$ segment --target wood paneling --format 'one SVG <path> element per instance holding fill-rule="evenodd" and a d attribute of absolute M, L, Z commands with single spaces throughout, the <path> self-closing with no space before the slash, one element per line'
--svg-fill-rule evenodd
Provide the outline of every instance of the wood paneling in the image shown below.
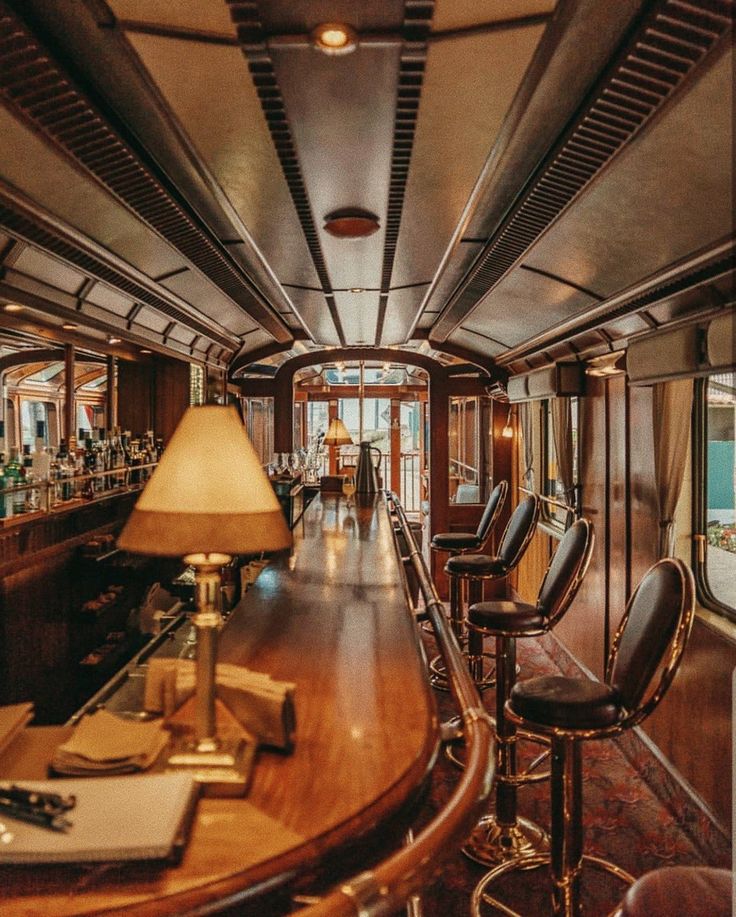
<path fill-rule="evenodd" d="M 628 468 L 628 403 L 626 377 L 622 374 L 606 380 L 606 417 L 607 439 L 608 495 L 607 528 L 606 537 L 608 559 L 607 596 L 607 632 L 605 635 L 604 660 L 608 653 L 611 640 L 621 621 L 629 593 L 629 542 L 628 535 L 630 502 L 627 476 Z"/>
<path fill-rule="evenodd" d="M 690 640 L 678 675 L 661 705 L 644 724 L 645 730 L 668 758 L 727 827 L 731 825 L 732 674 L 736 668 L 736 638 L 730 639 L 700 618 L 696 618 Z"/>
<path fill-rule="evenodd" d="M 133 433 L 140 432 L 150 429 L 152 425 L 153 371 L 153 363 L 141 363 L 130 361 L 120 361 L 118 369 L 118 420 L 121 430 L 127 430 Z"/>
<path fill-rule="evenodd" d="M 161 358 L 156 360 L 154 375 L 154 391 L 153 428 L 157 436 L 162 436 L 165 443 L 169 441 L 181 417 L 189 405 L 190 397 L 190 367 L 188 363 L 180 361 Z"/>

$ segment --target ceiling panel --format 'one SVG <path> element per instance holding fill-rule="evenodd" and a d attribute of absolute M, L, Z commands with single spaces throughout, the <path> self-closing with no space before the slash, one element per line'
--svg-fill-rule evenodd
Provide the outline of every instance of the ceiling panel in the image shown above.
<path fill-rule="evenodd" d="M 484 336 L 462 328 L 458 328 L 449 337 L 449 342 L 458 346 L 464 347 L 481 355 L 488 357 L 493 357 L 502 352 L 506 348 L 490 340 Z"/>
<path fill-rule="evenodd" d="M 488 23 L 520 18 L 526 16 L 551 12 L 556 4 L 550 0 L 436 0 L 433 21 L 433 32 L 472 27 L 480 23 Z"/>
<path fill-rule="evenodd" d="M 430 46 L 396 258 L 392 279 L 393 287 L 431 279 L 436 271 L 480 171 L 493 146 L 505 115 L 543 31 L 542 25 L 495 33 L 459 37 Z"/>
<path fill-rule="evenodd" d="M 229 10 L 224 0 L 210 0 L 206 2 L 199 0 L 178 0 L 174 3 L 169 0 L 108 0 L 108 4 L 115 14 L 117 18 L 149 23 L 167 22 L 174 27 L 212 32 L 221 32 L 227 34 L 233 34 Z"/>
<path fill-rule="evenodd" d="M 388 195 L 399 49 L 395 47 L 360 47 L 350 55 L 330 56 L 316 53 L 311 47 L 273 49 L 277 78 L 285 104 L 302 172 L 309 177 L 309 199 L 332 288 L 379 287 L 383 256 L 384 226 Z M 366 238 L 354 240 L 336 239 L 323 229 L 325 217 L 333 211 L 357 207 L 380 217 L 381 230 Z M 345 327 L 348 342 L 354 340 L 352 332 Z"/>
<path fill-rule="evenodd" d="M 361 293 L 337 292 L 334 295 L 341 323 L 345 333 L 348 345 L 362 342 L 371 344 L 375 339 L 379 305 L 379 291 L 365 291 Z"/>
<path fill-rule="evenodd" d="M 404 14 L 404 0 L 382 0 L 378 3 L 361 0 L 312 0 L 308 3 L 296 3 L 291 0 L 269 0 L 258 5 L 262 23 L 271 32 L 291 33 L 310 32 L 317 24 L 329 22 L 338 22 L 350 24 L 356 31 L 395 29 L 400 27 Z"/>
<path fill-rule="evenodd" d="M 137 219 L 99 185 L 91 181 L 36 134 L 0 105 L 0 176 L 70 224 L 115 253 L 149 276 L 161 275 L 185 266 L 183 257 Z M 33 168 L 28 168 L 29 161 L 33 163 Z"/>
<path fill-rule="evenodd" d="M 70 294 L 75 294 L 86 279 L 85 275 L 69 267 L 64 263 L 30 246 L 25 246 L 13 264 L 14 269 Z"/>
<path fill-rule="evenodd" d="M 426 286 L 421 286 L 390 291 L 385 315 L 382 342 L 382 346 L 398 343 L 403 343 L 407 338 L 411 324 L 426 292 Z"/>
<path fill-rule="evenodd" d="M 85 301 L 91 302 L 104 308 L 119 316 L 126 316 L 130 311 L 134 304 L 132 300 L 122 295 L 116 290 L 102 283 L 96 283 L 85 296 Z"/>
<path fill-rule="evenodd" d="M 172 38 L 131 33 L 129 39 L 184 130 L 244 223 L 260 250 L 282 282 L 314 287 L 318 282 L 298 219 L 241 48 L 189 42 Z"/>
<path fill-rule="evenodd" d="M 318 343 L 336 347 L 340 342 L 323 294 L 319 291 L 295 289 L 289 289 L 289 294 L 292 301 Z"/>
<path fill-rule="evenodd" d="M 136 314 L 135 322 L 158 333 L 162 333 L 170 323 L 170 318 L 159 313 L 149 308 L 145 307 Z"/>
<path fill-rule="evenodd" d="M 206 314 L 233 333 L 238 334 L 243 330 L 248 330 L 257 327 L 257 323 L 242 309 L 234 310 L 232 301 L 197 272 L 193 270 L 187 270 L 160 281 L 162 285 L 193 305 L 206 303 Z"/>
<path fill-rule="evenodd" d="M 657 120 L 629 145 L 533 248 L 524 263 L 562 275 L 580 285 L 605 295 L 613 294 L 690 253 L 729 235 L 733 230 L 733 72 L 730 54 L 724 55 L 696 82 L 689 84 Z"/>
<path fill-rule="evenodd" d="M 517 269 L 501 281 L 462 324 L 465 329 L 482 333 L 510 347 L 519 344 L 541 331 L 571 316 L 588 306 L 596 304 L 598 300 L 549 277 L 521 269 Z"/>

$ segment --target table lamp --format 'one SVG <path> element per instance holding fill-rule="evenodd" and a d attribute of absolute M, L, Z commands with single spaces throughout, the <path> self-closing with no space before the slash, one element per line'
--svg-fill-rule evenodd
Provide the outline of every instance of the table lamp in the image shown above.
<path fill-rule="evenodd" d="M 233 406 L 208 405 L 189 408 L 184 414 L 154 472 L 140 496 L 118 540 L 118 547 L 132 553 L 181 558 L 195 569 L 195 614 L 192 619 L 197 636 L 194 734 L 185 735 L 169 757 L 169 766 L 193 768 L 198 782 L 217 785 L 224 792 L 244 790 L 247 778 L 243 738 L 227 740 L 217 736 L 215 701 L 215 673 L 218 631 L 222 623 L 220 608 L 221 567 L 231 561 L 231 555 L 281 550 L 292 543 L 280 505 L 237 413 Z"/>
<path fill-rule="evenodd" d="M 353 445 L 353 440 L 346 426 L 341 418 L 335 417 L 330 422 L 327 433 L 324 438 L 323 443 L 328 446 L 334 446 L 338 447 L 338 465 L 340 456 L 339 451 L 339 447 L 343 445 Z"/>

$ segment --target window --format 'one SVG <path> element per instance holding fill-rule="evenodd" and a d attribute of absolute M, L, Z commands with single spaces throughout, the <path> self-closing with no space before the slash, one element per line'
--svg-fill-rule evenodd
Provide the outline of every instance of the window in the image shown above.
<path fill-rule="evenodd" d="M 543 518 L 554 526 L 565 528 L 571 523 L 579 506 L 578 497 L 578 397 L 552 399 L 542 402 L 543 457 L 544 479 L 543 493 L 551 502 L 543 501 Z"/>
<path fill-rule="evenodd" d="M 205 377 L 203 367 L 195 364 L 190 364 L 190 405 L 200 405 L 204 404 L 205 398 Z"/>
<path fill-rule="evenodd" d="M 273 459 L 274 409 L 274 399 L 270 397 L 262 398 L 242 398 L 242 404 L 246 430 L 256 453 L 261 463 L 264 467 Z"/>
<path fill-rule="evenodd" d="M 736 616 L 736 461 L 735 438 L 736 414 L 736 372 L 709 376 L 697 384 L 694 432 L 695 518 L 696 538 L 702 549 L 698 556 L 696 566 L 700 596 L 705 605 Z"/>
<path fill-rule="evenodd" d="M 449 408 L 449 489 L 451 501 L 461 503 L 484 503 L 489 496 L 492 477 L 491 457 L 492 453 L 492 398 L 471 397 L 451 397 Z"/>

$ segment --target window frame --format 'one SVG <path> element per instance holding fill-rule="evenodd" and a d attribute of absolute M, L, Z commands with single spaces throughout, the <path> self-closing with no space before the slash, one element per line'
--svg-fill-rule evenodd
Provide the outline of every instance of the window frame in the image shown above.
<path fill-rule="evenodd" d="M 695 576 L 697 596 L 703 606 L 735 623 L 736 621 L 736 608 L 727 604 L 713 594 L 708 578 L 707 551 L 707 508 L 708 504 L 707 481 L 707 459 L 708 425 L 707 392 L 708 381 L 713 373 L 694 379 L 692 431 L 692 536 L 691 567 Z"/>
<path fill-rule="evenodd" d="M 537 492 L 544 498 L 541 502 L 541 520 L 544 525 L 558 534 L 563 533 L 581 516 L 581 493 L 580 470 L 581 461 L 580 450 L 580 414 L 581 404 L 579 396 L 563 396 L 569 397 L 576 402 L 576 410 L 572 413 L 575 419 L 574 466 L 573 500 L 568 511 L 564 522 L 555 516 L 553 506 L 546 501 L 558 499 L 556 492 L 549 493 L 550 485 L 558 480 L 557 476 L 553 479 L 548 475 L 554 449 L 554 439 L 551 427 L 551 398 L 540 399 L 540 443 L 541 449 L 540 462 L 541 486 Z M 557 457 L 555 452 L 554 461 L 557 465 Z"/>

